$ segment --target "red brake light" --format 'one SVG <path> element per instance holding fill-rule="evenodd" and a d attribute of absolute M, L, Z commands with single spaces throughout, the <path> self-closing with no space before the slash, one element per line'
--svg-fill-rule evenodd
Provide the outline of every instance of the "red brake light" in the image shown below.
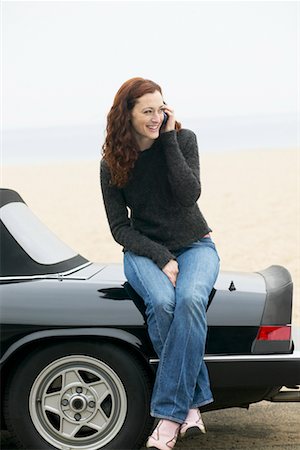
<path fill-rule="evenodd" d="M 290 340 L 291 338 L 291 328 L 290 324 L 285 326 L 264 326 L 260 327 L 259 332 L 258 330 L 257 340 L 265 340 L 269 341 L 274 340 Z"/>

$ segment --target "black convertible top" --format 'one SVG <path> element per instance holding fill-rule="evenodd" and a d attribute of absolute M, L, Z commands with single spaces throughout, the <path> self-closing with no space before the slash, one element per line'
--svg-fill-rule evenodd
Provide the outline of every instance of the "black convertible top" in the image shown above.
<path fill-rule="evenodd" d="M 15 191 L 14 190 L 1 188 L 0 191 L 0 208 L 5 205 L 12 202 L 24 202 L 19 194 Z"/>
<path fill-rule="evenodd" d="M 27 206 L 21 197 L 16 191 L 9 189 L 0 189 L 0 277 L 13 277 L 43 275 L 66 272 L 89 262 L 88 260 L 77 254 L 52 233 L 45 225 L 43 225 Z"/>

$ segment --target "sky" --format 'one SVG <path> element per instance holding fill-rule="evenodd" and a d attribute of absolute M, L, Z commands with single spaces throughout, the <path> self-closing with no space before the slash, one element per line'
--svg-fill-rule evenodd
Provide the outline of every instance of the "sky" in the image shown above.
<path fill-rule="evenodd" d="M 299 57 L 300 53 L 299 34 L 299 2 L 290 1 L 88 1 L 2 1 L 2 124 L 3 130 L 26 129 L 56 126 L 89 125 L 104 122 L 116 92 L 122 83 L 131 77 L 140 76 L 154 80 L 162 86 L 165 100 L 174 108 L 178 118 L 209 118 L 275 115 L 299 115 Z"/>

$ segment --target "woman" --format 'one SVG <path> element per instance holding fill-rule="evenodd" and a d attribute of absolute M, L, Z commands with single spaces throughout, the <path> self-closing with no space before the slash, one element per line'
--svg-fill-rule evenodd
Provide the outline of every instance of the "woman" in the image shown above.
<path fill-rule="evenodd" d="M 145 302 L 149 336 L 160 360 L 151 401 L 151 416 L 161 419 L 147 442 L 147 448 L 166 450 L 174 447 L 177 438 L 206 431 L 198 408 L 213 401 L 206 367 L 203 360 L 207 330 L 206 311 L 209 296 L 219 272 L 219 258 L 210 236 L 211 231 L 196 203 L 201 193 L 198 150 L 195 133 L 182 128 L 175 118 L 173 109 L 163 101 L 161 87 L 152 81 L 141 78 L 133 78 L 124 83 L 117 93 L 107 119 L 107 134 L 103 149 L 103 158 L 101 162 L 101 185 L 108 221 L 114 239 L 124 247 L 124 271 L 128 281 Z"/>

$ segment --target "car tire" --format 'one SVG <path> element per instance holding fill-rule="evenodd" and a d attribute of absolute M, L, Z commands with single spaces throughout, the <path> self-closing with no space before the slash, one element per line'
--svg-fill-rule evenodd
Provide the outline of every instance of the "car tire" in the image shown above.
<path fill-rule="evenodd" d="M 5 416 L 8 427 L 20 448 L 31 449 L 89 450 L 110 449 L 136 449 L 141 447 L 154 421 L 148 414 L 151 389 L 151 384 L 148 374 L 137 358 L 129 352 L 111 343 L 81 342 L 62 342 L 45 346 L 34 351 L 17 367 L 6 392 L 5 405 Z"/>

